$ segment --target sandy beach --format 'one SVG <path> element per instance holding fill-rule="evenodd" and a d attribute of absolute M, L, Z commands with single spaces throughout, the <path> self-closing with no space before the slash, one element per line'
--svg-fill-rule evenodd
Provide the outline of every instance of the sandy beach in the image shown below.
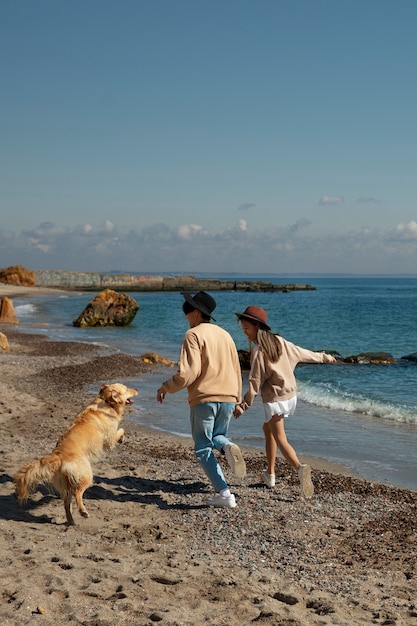
<path fill-rule="evenodd" d="M 24 507 L 19 506 L 14 493 L 13 476 L 23 463 L 47 454 L 78 412 L 93 398 L 84 386 L 104 382 L 127 382 L 131 376 L 146 376 L 150 369 L 139 357 L 104 352 L 94 345 L 48 341 L 44 336 L 20 334 L 18 327 L 0 323 L 0 329 L 8 338 L 10 351 L 0 351 L 0 563 L 2 574 L 1 623 L 7 625 L 41 624 L 47 626 L 73 623 L 94 626 L 126 625 L 147 626 L 151 624 L 232 626 L 256 623 L 278 626 L 417 624 L 417 492 L 371 483 L 312 465 L 316 493 L 310 502 L 300 498 L 297 477 L 283 461 L 277 463 L 277 486 L 272 491 L 261 485 L 259 476 L 264 467 L 263 451 L 245 450 L 248 474 L 242 481 L 233 478 L 227 465 L 223 465 L 238 502 L 237 509 L 217 510 L 204 505 L 212 492 L 192 452 L 191 440 L 135 426 L 130 420 L 128 408 L 123 423 L 127 439 L 94 466 L 95 484 L 84 495 L 90 518 L 84 519 L 74 512 L 76 526 L 66 528 L 63 502 L 42 486 Z M 0 286 L 0 295 L 14 297 L 37 289 Z"/>

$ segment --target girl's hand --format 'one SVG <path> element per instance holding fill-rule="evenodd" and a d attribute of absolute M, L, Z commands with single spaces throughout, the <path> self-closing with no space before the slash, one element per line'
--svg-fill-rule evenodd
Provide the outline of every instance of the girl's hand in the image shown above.
<path fill-rule="evenodd" d="M 243 413 L 243 412 L 237 405 L 234 410 L 233 415 L 238 420 Z"/>
<path fill-rule="evenodd" d="M 157 391 L 157 395 L 156 398 L 159 403 L 162 403 L 165 398 L 166 394 L 166 393 L 161 386 Z"/>

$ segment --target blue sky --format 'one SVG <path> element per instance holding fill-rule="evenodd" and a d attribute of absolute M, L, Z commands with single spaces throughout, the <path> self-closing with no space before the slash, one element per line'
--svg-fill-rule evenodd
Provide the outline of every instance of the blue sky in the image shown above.
<path fill-rule="evenodd" d="M 112 0 L 39 0 L 0 2 L 0 72 L 2 88 L 0 126 L 0 268 L 19 263 L 31 269 L 152 272 L 359 273 L 417 273 L 417 123 L 416 39 L 417 3 L 413 0 Z"/>

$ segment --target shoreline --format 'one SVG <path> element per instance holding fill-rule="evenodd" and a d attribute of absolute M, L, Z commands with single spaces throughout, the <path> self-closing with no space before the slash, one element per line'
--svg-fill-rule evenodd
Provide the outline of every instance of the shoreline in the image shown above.
<path fill-rule="evenodd" d="M 0 564 L 3 574 L 3 592 L 0 613 L 4 625 L 34 624 L 38 615 L 44 626 L 66 623 L 113 625 L 149 624 L 159 621 L 168 626 L 204 624 L 215 626 L 238 626 L 258 621 L 265 625 L 344 626 L 394 623 L 398 626 L 417 624 L 417 534 L 416 527 L 417 493 L 318 469 L 311 471 L 317 492 L 310 502 L 300 498 L 297 478 L 285 462 L 277 461 L 277 487 L 271 491 L 261 485 L 258 477 L 264 466 L 264 451 L 245 450 L 248 474 L 242 481 L 233 478 L 225 465 L 225 469 L 238 503 L 237 509 L 219 510 L 204 506 L 212 491 L 194 456 L 190 440 L 133 424 L 127 409 L 123 423 L 127 440 L 93 465 L 94 483 L 84 497 L 91 517 L 83 520 L 75 510 L 76 527 L 65 527 L 63 503 L 41 487 L 24 507 L 19 506 L 14 495 L 13 476 L 22 464 L 51 451 L 57 439 L 91 397 L 84 387 L 102 380 L 122 382 L 133 375 L 140 378 L 155 370 L 136 357 L 107 352 L 96 346 L 71 342 L 53 342 L 41 335 L 28 335 L 2 324 L 0 330 L 8 336 L 11 351 L 0 353 L 0 426 L 2 454 L 0 458 Z"/>
<path fill-rule="evenodd" d="M 416 490 L 412 462 L 402 463 L 401 458 L 412 458 L 412 443 L 402 442 L 400 436 L 392 443 L 396 446 L 391 451 L 391 458 L 385 459 L 376 450 L 375 464 L 368 456 L 368 449 L 364 447 L 351 457 L 349 447 L 341 448 L 338 453 L 332 455 L 325 446 L 306 446 L 298 448 L 297 440 L 293 443 L 298 451 L 301 461 L 309 464 L 314 468 L 356 477 L 360 477 L 373 482 L 402 487 Z M 16 295 L 16 307 L 18 303 L 17 298 L 21 296 L 28 298 L 45 295 L 57 298 L 63 294 L 68 295 L 68 290 L 59 290 L 47 287 L 25 287 L 0 283 L 0 298 L 5 291 L 12 297 Z M 299 427 L 304 428 L 314 442 L 315 436 L 311 429 L 309 416 L 319 420 L 320 427 L 324 429 L 324 436 L 332 428 L 333 420 L 337 421 L 340 417 L 335 409 L 333 418 L 314 414 L 314 407 L 307 403 L 302 411 L 298 411 Z M 263 441 L 260 446 L 256 436 L 256 441 L 245 442 L 237 431 L 235 426 L 232 422 L 231 427 L 231 436 L 236 438 L 236 443 L 251 450 L 263 450 Z M 149 405 L 149 381 L 146 397 L 150 413 L 154 416 L 156 430 L 161 426 L 163 412 L 158 413 L 152 409 L 153 395 L 153 389 L 151 389 L 151 405 Z M 19 333 L 30 333 L 34 330 L 24 323 L 16 326 Z M 185 422 L 185 430 L 180 429 L 180 433 L 188 435 L 188 421 Z M 353 428 L 354 435 L 361 436 L 360 431 L 363 425 L 358 425 L 357 432 Z M 353 446 L 355 444 L 355 436 L 348 435 L 347 439 L 351 438 Z M 174 434 L 178 433 L 178 428 L 173 428 L 170 432 Z M 78 341 L 78 337 L 74 337 L 66 340 L 73 341 Z M 389 433 L 382 434 L 389 440 Z M 289 429 L 289 437 L 294 436 Z M 148 346 L 144 351 L 152 349 Z M 164 355 L 163 349 L 158 351 Z M 169 428 L 163 430 L 169 433 Z M 45 329 L 45 336 L 49 331 Z M 361 458 L 368 461 L 361 462 Z M 303 405 L 300 399 L 300 407 Z M 383 423 L 380 428 L 384 428 Z"/>
<path fill-rule="evenodd" d="M 44 295 L 58 293 L 67 293 L 67 291 L 62 289 L 35 286 L 31 287 L 27 286 L 12 285 L 7 283 L 0 282 L 0 298 L 6 296 L 10 298 L 18 297 L 22 296 L 24 297 L 31 296 Z"/>
<path fill-rule="evenodd" d="M 330 472 L 358 478 L 362 477 L 372 482 L 380 482 L 384 484 L 409 488 L 407 484 L 405 485 L 390 483 L 384 478 L 362 476 L 350 466 L 338 460 L 330 460 L 324 456 L 319 456 L 306 452 L 299 454 L 302 461 L 309 464 L 315 469 L 322 469 Z M 0 298 L 6 295 L 11 298 L 26 297 L 59 294 L 57 295 L 67 294 L 68 290 L 46 287 L 38 287 L 40 286 L 28 287 L 8 284 L 0 282 Z M 258 451 L 264 447 L 252 446 L 238 442 L 241 446 L 245 447 L 250 451 Z M 21 334 L 31 333 L 30 329 L 21 330 L 18 323 L 16 326 L 11 326 Z M 10 325 L 3 325 L 5 332 Z M 175 431 L 171 433 L 166 429 L 166 434 L 175 434 Z M 2 325 L 0 323 L 0 331 Z"/>
<path fill-rule="evenodd" d="M 10 298 L 19 297 L 37 296 L 58 293 L 58 294 L 67 293 L 67 291 L 59 289 L 44 287 L 26 287 L 14 285 L 10 285 L 5 283 L 0 283 L 0 299 L 5 296 Z M 303 461 L 309 464 L 316 469 L 322 469 L 331 472 L 353 477 L 358 476 L 349 468 L 341 464 L 329 461 L 324 458 L 311 455 L 302 455 Z M 27 333 L 27 331 L 20 331 L 18 325 L 12 328 L 22 335 Z M 0 323 L 0 332 L 4 326 L 3 331 L 7 335 L 7 325 Z M 250 451 L 259 451 L 258 447 L 244 446 Z M 168 435 L 173 434 L 168 431 L 163 431 Z"/>

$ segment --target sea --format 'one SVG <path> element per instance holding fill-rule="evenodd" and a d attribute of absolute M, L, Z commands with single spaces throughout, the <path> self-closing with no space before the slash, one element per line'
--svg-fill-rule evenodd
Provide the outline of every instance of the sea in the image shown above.
<path fill-rule="evenodd" d="M 309 349 L 337 352 L 344 357 L 366 352 L 387 352 L 395 358 L 394 364 L 299 364 L 295 372 L 298 388 L 298 403 L 295 415 L 286 419 L 287 437 L 299 455 L 320 458 L 341 466 L 354 475 L 372 481 L 417 490 L 417 362 L 402 358 L 417 353 L 417 276 L 412 276 L 258 275 L 222 274 L 212 275 L 201 273 L 196 278 L 245 281 L 266 281 L 278 284 L 311 284 L 315 290 L 253 292 L 231 291 L 212 292 L 218 304 L 213 314 L 218 324 L 230 332 L 238 349 L 249 349 L 248 343 L 234 315 L 250 305 L 262 306 L 268 313 L 271 329 L 293 343 Z M 129 292 L 140 307 L 134 321 L 128 327 L 76 328 L 72 323 L 96 294 L 89 292 L 66 292 L 16 298 L 13 302 L 19 322 L 18 331 L 43 334 L 55 341 L 76 341 L 99 345 L 116 352 L 138 355 L 153 351 L 176 362 L 184 333 L 189 326 L 182 312 L 183 296 L 176 292 Z M 167 396 L 162 406 L 156 402 L 156 390 L 174 371 L 167 367 L 143 377 L 120 381 L 137 387 L 140 393 L 128 417 L 138 424 L 190 438 L 189 417 L 186 391 Z M 264 449 L 262 407 L 258 398 L 250 409 L 238 420 L 232 418 L 229 435 L 237 444 Z M 247 376 L 243 374 L 243 389 L 247 384 Z"/>

